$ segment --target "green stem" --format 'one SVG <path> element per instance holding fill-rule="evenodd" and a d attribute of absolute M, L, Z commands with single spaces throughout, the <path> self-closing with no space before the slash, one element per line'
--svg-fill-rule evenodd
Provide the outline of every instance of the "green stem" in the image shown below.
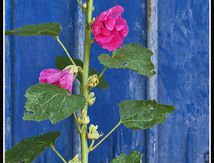
<path fill-rule="evenodd" d="M 90 150 L 93 146 L 95 142 L 95 140 L 92 140 L 92 141 L 89 147 L 89 152 Z"/>
<path fill-rule="evenodd" d="M 61 46 L 67 55 L 70 60 L 72 64 L 76 66 L 76 65 L 72 58 L 63 44 L 60 40 L 58 36 L 55 37 L 57 41 Z"/>
<path fill-rule="evenodd" d="M 55 148 L 53 144 L 50 145 L 52 149 L 59 157 L 64 163 L 68 163 L 66 161 L 59 153 Z"/>
<path fill-rule="evenodd" d="M 74 117 L 77 128 L 79 133 L 81 134 L 81 132 L 82 132 L 77 119 L 76 113 L 74 113 Z"/>
<path fill-rule="evenodd" d="M 94 150 L 96 148 L 107 138 L 108 138 L 109 135 L 120 126 L 121 122 L 120 120 L 117 125 L 104 137 L 102 137 L 104 138 L 100 140 L 94 147 L 90 148 L 90 152 Z"/>
<path fill-rule="evenodd" d="M 93 5 L 93 0 L 88 0 L 87 3 L 86 20 L 85 33 L 84 50 L 84 61 L 83 66 L 82 83 L 83 95 L 87 100 L 89 92 L 89 91 L 87 87 L 87 83 L 89 74 L 90 53 L 91 43 L 91 32 L 90 27 L 92 19 Z M 81 140 L 81 159 L 82 163 L 88 163 L 88 154 L 89 152 L 87 138 L 87 125 L 83 125 L 82 128 L 82 132 L 80 136 Z M 88 105 L 86 104 L 84 108 L 85 109 L 87 110 L 88 109 Z"/>
<path fill-rule="evenodd" d="M 109 66 L 105 66 L 99 76 L 98 79 L 100 79 L 108 67 Z"/>

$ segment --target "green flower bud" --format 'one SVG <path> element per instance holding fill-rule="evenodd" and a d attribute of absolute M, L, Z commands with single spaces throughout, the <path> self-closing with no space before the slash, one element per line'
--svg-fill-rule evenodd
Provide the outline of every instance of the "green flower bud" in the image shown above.
<path fill-rule="evenodd" d="M 87 136 L 88 136 L 88 139 L 94 140 L 99 139 L 102 135 L 103 134 L 99 134 L 97 130 L 98 129 L 98 125 L 94 126 L 92 123 L 89 128 L 89 132 Z"/>
<path fill-rule="evenodd" d="M 93 105 L 96 99 L 96 97 L 93 98 L 88 100 L 88 105 L 91 106 Z"/>
<path fill-rule="evenodd" d="M 96 99 L 97 98 L 93 96 L 95 95 L 92 91 L 90 94 L 89 92 L 88 99 L 88 104 L 89 106 L 93 105 Z"/>
<path fill-rule="evenodd" d="M 84 7 L 86 10 L 87 6 L 87 4 L 86 1 L 83 5 L 83 9 Z"/>
<path fill-rule="evenodd" d="M 92 5 L 92 11 L 96 10 L 95 9 L 94 5 L 93 7 Z"/>
<path fill-rule="evenodd" d="M 96 87 L 99 83 L 98 75 L 96 74 L 93 75 L 88 77 L 88 81 L 87 86 L 90 88 Z"/>
<path fill-rule="evenodd" d="M 63 70 L 69 69 L 70 74 L 71 73 L 76 73 L 74 74 L 78 73 L 79 67 L 80 66 L 70 65 L 68 66 L 66 66 Z"/>
<path fill-rule="evenodd" d="M 78 157 L 78 155 L 76 155 L 71 161 L 70 159 L 68 163 L 81 163 L 81 162 Z"/>
<path fill-rule="evenodd" d="M 89 116 L 87 116 L 87 110 L 85 109 L 83 109 L 81 114 L 78 118 L 78 123 L 83 124 L 87 124 L 91 121 L 90 120 Z"/>

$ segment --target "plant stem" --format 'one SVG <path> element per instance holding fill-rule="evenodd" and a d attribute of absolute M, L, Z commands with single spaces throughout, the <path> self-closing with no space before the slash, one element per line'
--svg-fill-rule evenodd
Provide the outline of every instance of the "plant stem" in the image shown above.
<path fill-rule="evenodd" d="M 120 120 L 117 125 L 104 137 L 102 137 L 104 138 L 100 140 L 94 147 L 90 148 L 90 153 L 92 151 L 100 145 L 110 134 L 120 126 L 121 122 Z"/>
<path fill-rule="evenodd" d="M 75 121 L 79 134 L 81 134 L 81 132 L 82 132 L 77 119 L 76 113 L 74 113 L 74 117 Z"/>
<path fill-rule="evenodd" d="M 92 15 L 93 9 L 92 11 L 93 5 L 93 0 L 88 0 L 87 3 L 86 20 L 85 33 L 84 50 L 84 59 L 83 68 L 82 81 L 83 95 L 87 100 L 89 92 L 89 91 L 87 87 L 87 83 L 89 74 L 90 53 L 91 43 L 91 32 L 90 27 L 92 19 Z M 81 159 L 82 163 L 88 163 L 88 154 L 89 152 L 87 138 L 87 125 L 83 125 L 82 128 L 82 132 L 80 136 L 81 140 Z M 87 110 L 88 109 L 88 105 L 86 104 L 84 108 L 85 109 Z"/>
<path fill-rule="evenodd" d="M 95 140 L 92 140 L 92 141 L 89 147 L 89 152 L 90 150 L 93 146 L 95 142 Z"/>
<path fill-rule="evenodd" d="M 55 148 L 53 144 L 50 145 L 52 149 L 59 157 L 64 163 L 68 163 L 66 161 L 59 153 Z"/>
<path fill-rule="evenodd" d="M 98 79 L 100 79 L 108 67 L 109 66 L 105 66 L 99 76 Z"/>
<path fill-rule="evenodd" d="M 58 36 L 55 37 L 57 41 L 61 46 L 67 55 L 70 60 L 72 64 L 76 66 L 76 65 L 72 58 L 63 44 L 60 40 Z"/>

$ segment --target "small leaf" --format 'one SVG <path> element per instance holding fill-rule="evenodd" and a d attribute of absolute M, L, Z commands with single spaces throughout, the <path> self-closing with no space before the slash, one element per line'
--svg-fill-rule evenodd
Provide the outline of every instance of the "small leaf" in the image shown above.
<path fill-rule="evenodd" d="M 153 127 L 155 125 L 163 123 L 166 119 L 166 114 L 171 113 L 173 112 L 174 108 L 173 106 L 169 105 L 159 104 L 154 100 L 149 100 L 145 101 L 141 100 L 127 100 L 119 103 L 120 113 L 121 118 L 121 122 L 128 128 L 135 129 L 145 129 Z"/>
<path fill-rule="evenodd" d="M 116 158 L 111 161 L 111 163 L 142 163 L 142 154 L 137 151 L 132 151 L 129 155 L 123 154 L 122 154 Z"/>
<path fill-rule="evenodd" d="M 70 60 L 67 57 L 63 56 L 57 56 L 56 61 L 56 66 L 57 68 L 62 70 L 67 66 L 71 64 Z M 102 76 L 99 81 L 99 84 L 96 86 L 100 89 L 105 89 L 109 87 L 108 83 L 106 81 L 103 76 Z M 83 67 L 83 63 L 82 61 L 78 59 L 74 59 L 74 63 L 75 62 L 77 66 Z M 92 68 L 89 73 L 89 75 L 97 74 L 99 77 L 99 74 L 97 70 Z M 81 83 L 82 81 L 82 79 L 81 74 L 79 74 L 78 73 L 77 78 Z"/>
<path fill-rule="evenodd" d="M 41 121 L 49 119 L 53 124 L 54 124 L 66 118 L 67 118 L 75 112 L 81 109 L 85 106 L 86 102 L 85 98 L 83 96 L 77 95 L 70 95 L 68 91 L 64 89 L 62 89 L 54 85 L 48 84 L 37 84 L 35 85 L 30 87 L 26 92 L 25 96 L 27 99 L 27 101 L 25 105 L 26 110 L 24 114 L 24 120 L 30 120 Z"/>
<path fill-rule="evenodd" d="M 45 35 L 54 36 L 58 36 L 61 31 L 61 27 L 60 24 L 56 23 L 46 23 L 44 24 L 34 24 L 28 25 L 18 28 L 17 28 L 13 30 L 6 30 L 5 34 L 7 35 L 11 35 L 26 36 L 30 36 Z"/>
<path fill-rule="evenodd" d="M 129 44 L 115 51 L 114 50 L 112 57 L 106 54 L 101 54 L 98 58 L 101 64 L 102 64 L 111 68 L 117 68 L 130 69 L 137 72 L 142 75 L 149 76 L 151 76 L 155 74 L 154 66 L 151 60 L 151 56 L 153 55 L 152 51 L 138 44 Z"/>
<path fill-rule="evenodd" d="M 56 138 L 60 135 L 60 132 L 48 132 L 48 133 L 38 136 L 36 136 L 22 140 L 11 149 L 7 150 L 5 154 L 6 162 L 7 163 L 16 163 L 21 162 L 30 163 L 41 153 L 48 147 L 55 142 Z"/>

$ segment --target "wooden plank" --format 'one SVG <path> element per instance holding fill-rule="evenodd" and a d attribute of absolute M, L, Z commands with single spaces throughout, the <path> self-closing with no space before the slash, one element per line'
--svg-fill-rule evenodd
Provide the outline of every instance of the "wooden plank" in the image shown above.
<path fill-rule="evenodd" d="M 46 37 L 14 37 L 14 56 L 12 65 L 14 65 L 14 95 L 14 109 L 13 145 L 22 139 L 27 137 L 44 133 L 51 130 L 53 131 L 55 127 L 47 121 L 40 123 L 22 120 L 25 99 L 23 95 L 29 86 L 38 82 L 38 77 L 39 73 L 42 69 L 54 66 L 54 59 L 57 54 L 62 54 L 63 52 L 53 39 Z M 83 47 L 81 36 L 83 36 L 82 27 L 80 19 L 82 19 L 81 14 L 76 15 L 77 11 L 76 3 L 68 1 L 63 2 L 57 1 L 50 3 L 41 0 L 37 1 L 25 1 L 15 0 L 14 13 L 14 28 L 28 24 L 40 23 L 53 21 L 60 22 L 63 26 L 62 40 L 65 40 L 65 44 L 70 51 L 77 52 L 77 56 L 81 57 L 82 53 L 81 48 Z M 119 119 L 118 112 L 117 103 L 125 99 L 140 99 L 145 98 L 145 78 L 133 72 L 122 70 L 109 70 L 107 79 L 110 82 L 111 90 L 103 91 L 95 90 L 99 100 L 93 108 L 92 119 L 92 123 L 97 122 L 100 130 L 107 133 Z M 90 162 L 98 161 L 103 162 L 109 161 L 114 157 L 118 155 L 122 152 L 129 153 L 133 148 L 145 154 L 145 135 L 144 131 L 132 131 L 122 127 L 118 131 L 113 134 L 112 137 L 96 150 L 90 157 Z M 96 11 L 100 12 L 109 8 L 117 4 L 123 5 L 126 11 L 123 16 L 127 18 L 130 27 L 129 36 L 126 38 L 125 43 L 137 42 L 145 45 L 146 31 L 146 17 L 145 2 L 139 0 L 134 3 L 126 3 L 122 1 L 117 1 L 100 4 L 96 4 Z M 62 135 L 57 142 L 57 147 L 66 159 L 70 159 L 72 154 L 75 155 L 78 150 L 78 144 L 76 140 L 72 121 L 69 119 L 56 125 L 56 129 L 62 131 Z M 50 149 L 48 150 L 38 158 L 35 162 L 58 162 L 59 160 Z M 95 56 L 92 61 L 92 65 L 98 65 L 96 66 L 101 72 L 102 66 L 99 64 Z M 98 45 L 94 45 L 95 54 L 100 54 L 102 50 Z M 96 117 L 97 113 L 100 115 L 110 114 L 104 118 Z M 134 7 L 138 10 L 132 15 L 127 11 L 132 11 Z M 78 29 L 73 28 L 78 23 Z M 100 100 L 105 99 L 107 100 L 104 102 Z"/>
<path fill-rule="evenodd" d="M 101 91 L 96 88 L 94 91 L 97 97 L 96 102 L 90 109 L 89 107 L 89 112 L 91 119 L 91 123 L 99 125 L 98 130 L 104 132 L 105 135 L 115 126 L 119 119 L 119 113 L 117 103 L 123 100 L 130 99 L 146 99 L 146 79 L 142 76 L 137 74 L 137 73 L 126 70 L 116 69 L 107 69 L 104 76 L 110 85 L 109 89 Z M 117 156 L 123 152 L 128 153 L 132 150 L 136 149 L 137 150 L 145 155 L 145 131 L 134 131 L 127 129 L 122 125 L 106 140 L 92 153 L 89 156 L 90 161 L 88 162 L 105 163 L 110 162 L 113 158 Z M 111 1 L 106 1 L 102 3 L 95 1 L 95 8 L 94 17 L 98 16 L 98 14 L 112 7 L 117 4 L 123 6 L 125 10 L 122 16 L 127 20 L 129 28 L 129 33 L 125 39 L 124 44 L 131 43 L 140 43 L 145 46 L 146 42 L 146 1 L 138 0 L 132 1 L 116 0 Z M 95 43 L 92 46 L 92 51 L 91 66 L 95 67 L 101 72 L 103 66 L 99 64 L 99 60 L 95 57 L 102 53 L 112 54 L 111 53 L 103 49 Z M 145 157 L 143 157 L 143 162 L 145 162 Z"/>
<path fill-rule="evenodd" d="M 157 73 L 153 76 L 149 78 L 148 77 L 147 86 L 147 98 L 149 99 L 153 99 L 158 100 L 158 0 L 147 0 L 147 47 L 155 54 L 152 56 L 152 60 Z M 146 161 L 149 163 L 157 163 L 158 161 L 158 126 L 155 126 L 154 128 L 148 129 L 146 133 L 147 137 L 147 152 L 146 157 L 147 157 Z"/>
<path fill-rule="evenodd" d="M 168 117 L 167 122 L 159 127 L 159 151 L 160 163 L 172 163 L 170 162 L 187 163 L 191 162 L 200 163 L 204 162 L 204 154 L 208 151 L 209 135 L 209 54 L 209 4 L 208 0 L 200 0 L 196 1 L 192 0 L 181 0 L 179 1 L 159 1 L 159 12 L 158 16 L 159 22 L 159 101 L 170 104 L 175 105 L 176 109 L 174 113 Z"/>
<path fill-rule="evenodd" d="M 79 6 L 76 11 L 75 16 L 76 16 L 75 21 L 75 26 L 74 31 L 75 29 L 74 36 L 75 34 L 74 46 L 74 50 L 75 58 L 79 58 L 79 59 L 83 60 L 84 50 L 84 36 L 85 24 L 84 26 L 85 18 L 85 13 L 83 13 L 81 8 Z M 73 147 L 73 155 L 75 156 L 77 153 L 80 157 L 81 156 L 80 139 L 78 132 L 76 128 L 74 128 Z M 75 83 L 75 91 L 77 94 L 80 93 L 78 87 L 79 89 L 79 83 Z M 80 3 L 82 3 L 82 0 L 80 0 Z M 78 116 L 80 113 L 79 111 Z"/>
<path fill-rule="evenodd" d="M 57 130 L 63 133 L 56 143 L 56 147 L 59 151 L 67 160 L 72 158 L 73 150 L 73 123 L 71 118 L 54 125 L 47 121 L 40 123 L 32 121 L 24 121 L 22 118 L 24 110 L 25 97 L 24 96 L 26 89 L 30 86 L 37 83 L 40 71 L 46 68 L 53 68 L 55 65 L 55 59 L 56 55 L 63 54 L 65 55 L 61 48 L 53 38 L 47 37 L 14 37 L 14 56 L 12 65 L 14 65 L 13 76 L 14 89 L 13 93 L 14 97 L 13 118 L 14 116 L 13 125 L 13 145 L 20 141 L 21 139 L 51 131 Z M 60 37 L 70 52 L 72 53 L 74 48 L 74 32 L 73 34 L 75 19 L 74 15 L 76 12 L 77 4 L 70 0 L 63 1 L 59 0 L 53 1 L 45 1 L 41 0 L 33 1 L 14 0 L 14 28 L 28 24 L 32 24 L 50 22 L 57 22 L 62 23 L 63 31 Z M 59 158 L 50 150 L 46 150 L 35 162 L 60 162 Z"/>
<path fill-rule="evenodd" d="M 12 128 L 13 114 L 12 116 L 13 111 L 12 107 L 13 101 L 12 103 L 13 96 L 12 91 L 13 93 L 12 78 L 12 74 L 13 64 L 10 62 L 12 62 L 13 50 L 13 38 L 11 37 L 5 37 L 5 54 L 4 58 L 5 64 L 5 105 L 5 113 L 4 111 L 5 117 L 5 148 L 7 149 L 12 147 Z M 13 26 L 13 1 L 11 0 L 6 0 L 5 3 L 5 29 L 12 28 Z"/>

